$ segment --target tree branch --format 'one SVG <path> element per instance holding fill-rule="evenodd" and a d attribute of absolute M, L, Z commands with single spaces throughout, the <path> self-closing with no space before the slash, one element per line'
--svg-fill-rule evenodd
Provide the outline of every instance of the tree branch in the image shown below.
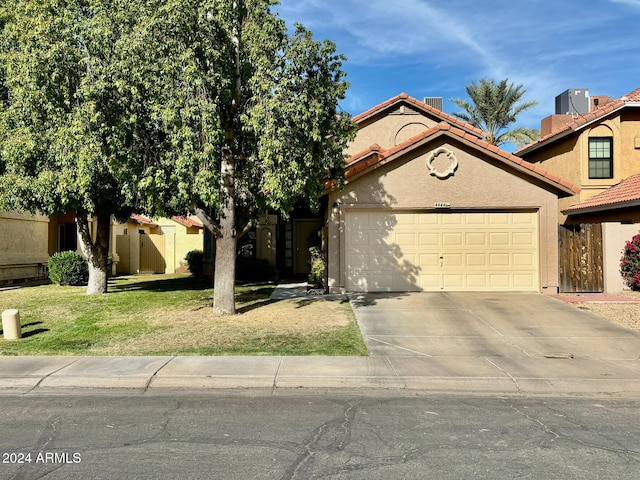
<path fill-rule="evenodd" d="M 93 249 L 94 245 L 91 236 L 87 215 L 79 213 L 76 216 L 75 220 L 78 227 L 78 234 L 79 232 L 81 243 L 80 241 L 81 250 L 88 260 L 93 253 Z"/>
<path fill-rule="evenodd" d="M 222 233 L 218 225 L 215 224 L 211 218 L 205 211 L 205 210 L 195 205 L 192 207 L 195 213 L 195 214 L 202 222 L 211 232 L 216 238 L 222 238 Z"/>
<path fill-rule="evenodd" d="M 249 221 L 239 232 L 237 235 L 237 238 L 240 238 L 249 232 L 255 226 L 253 222 L 254 221 Z"/>

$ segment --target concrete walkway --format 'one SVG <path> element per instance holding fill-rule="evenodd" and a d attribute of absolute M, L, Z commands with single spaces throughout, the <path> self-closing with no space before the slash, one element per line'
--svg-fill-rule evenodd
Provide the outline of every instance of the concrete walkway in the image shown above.
<path fill-rule="evenodd" d="M 401 294 L 385 298 L 352 295 L 350 300 L 371 350 L 370 357 L 270 356 L 174 357 L 0 357 L 0 395 L 101 391 L 125 391 L 137 393 L 261 388 L 274 394 L 301 389 L 340 390 L 351 393 L 360 389 L 379 389 L 392 392 L 454 393 L 500 395 L 575 395 L 640 397 L 640 335 L 629 330 L 612 328 L 609 322 L 542 295 L 531 295 L 518 299 L 520 319 L 513 320 L 504 305 L 489 298 L 454 295 L 454 304 L 423 294 Z M 284 299 L 305 295 L 303 286 L 283 285 L 276 290 Z M 572 322 L 559 321 L 556 312 L 564 309 Z M 430 329 L 425 334 L 425 321 Z"/>

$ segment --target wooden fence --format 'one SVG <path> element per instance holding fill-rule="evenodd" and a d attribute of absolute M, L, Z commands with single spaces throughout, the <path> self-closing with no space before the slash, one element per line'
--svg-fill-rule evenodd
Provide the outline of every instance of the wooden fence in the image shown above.
<path fill-rule="evenodd" d="M 559 253 L 560 293 L 575 293 L 602 292 L 604 288 L 602 228 L 601 224 L 583 224 L 579 225 L 559 225 Z"/>

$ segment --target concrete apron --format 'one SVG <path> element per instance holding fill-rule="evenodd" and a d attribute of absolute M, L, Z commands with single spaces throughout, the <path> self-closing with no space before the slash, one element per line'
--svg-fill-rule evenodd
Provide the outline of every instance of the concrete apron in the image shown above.
<path fill-rule="evenodd" d="M 514 389 L 517 393 L 565 394 L 597 393 L 601 394 L 626 393 L 640 394 L 640 334 L 619 326 L 553 298 L 539 294 L 513 293 L 423 292 L 419 293 L 386 293 L 352 294 L 350 300 L 372 358 L 383 357 L 398 377 L 407 379 L 408 388 L 438 385 L 455 388 L 466 382 L 470 390 L 498 391 Z"/>

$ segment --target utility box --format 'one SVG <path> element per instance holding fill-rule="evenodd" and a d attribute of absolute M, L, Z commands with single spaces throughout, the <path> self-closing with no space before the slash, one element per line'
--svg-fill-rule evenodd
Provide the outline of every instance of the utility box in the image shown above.
<path fill-rule="evenodd" d="M 21 339 L 21 332 L 20 315 L 18 309 L 10 309 L 2 312 L 2 325 L 3 335 L 6 340 Z"/>

